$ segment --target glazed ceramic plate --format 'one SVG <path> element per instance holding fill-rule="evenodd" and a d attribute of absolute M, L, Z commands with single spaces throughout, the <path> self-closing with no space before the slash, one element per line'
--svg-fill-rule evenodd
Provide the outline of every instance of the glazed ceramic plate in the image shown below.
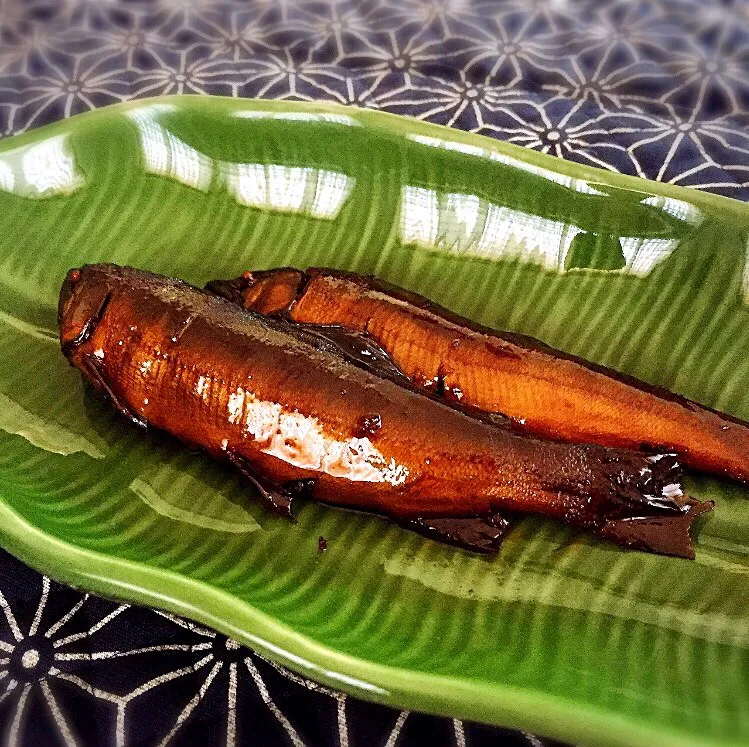
<path fill-rule="evenodd" d="M 435 544 L 372 517 L 310 503 L 301 505 L 297 525 L 267 513 L 253 498 L 253 490 L 231 471 L 160 436 L 137 433 L 86 388 L 58 351 L 55 314 L 57 292 L 67 269 L 90 261 L 126 263 L 197 283 L 258 267 L 323 265 L 378 275 L 489 326 L 523 333 L 739 416 L 749 419 L 749 208 L 727 199 L 589 169 L 491 140 L 380 113 L 333 106 L 182 97 L 127 104 L 91 113 L 0 142 L 0 536 L 8 551 L 55 578 L 100 594 L 167 609 L 200 621 L 321 682 L 379 702 L 521 728 L 578 743 L 630 745 L 749 744 L 749 491 L 734 484 L 690 475 L 690 492 L 718 505 L 696 528 L 696 562 L 629 552 L 541 519 L 525 519 L 513 530 L 499 556 L 489 559 Z M 321 535 L 330 549 L 318 552 Z"/>

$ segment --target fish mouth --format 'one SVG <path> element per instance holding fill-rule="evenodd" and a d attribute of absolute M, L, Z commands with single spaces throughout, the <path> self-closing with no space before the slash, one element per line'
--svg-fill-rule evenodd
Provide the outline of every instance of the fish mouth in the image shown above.
<path fill-rule="evenodd" d="M 81 268 L 72 268 L 67 273 L 60 290 L 58 305 L 58 324 L 61 328 L 66 317 L 66 312 L 70 303 L 74 296 L 78 285 L 80 281 L 82 272 Z"/>
<path fill-rule="evenodd" d="M 112 295 L 109 280 L 86 266 L 69 270 L 62 284 L 58 304 L 58 321 L 60 342 L 64 355 L 69 356 L 73 350 L 89 340 L 98 325 L 111 299 Z"/>

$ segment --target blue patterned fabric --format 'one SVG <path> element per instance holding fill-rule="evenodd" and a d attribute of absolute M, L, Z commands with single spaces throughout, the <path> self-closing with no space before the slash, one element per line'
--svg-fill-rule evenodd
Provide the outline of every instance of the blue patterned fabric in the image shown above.
<path fill-rule="evenodd" d="M 749 200 L 749 3 L 687 0 L 351 0 L 340 2 L 289 0 L 0 0 L 0 134 L 9 135 L 106 104 L 164 93 L 205 93 L 277 99 L 328 100 L 400 113 L 480 133 L 591 165 Z M 16 745 L 290 744 L 329 745 L 527 745 L 552 744 L 529 735 L 373 706 L 320 687 L 271 664 L 220 635 L 180 619 L 154 611 L 115 604 L 54 584 L 0 551 L 0 738 Z"/>
<path fill-rule="evenodd" d="M 746 2 L 702 2 L 692 0 L 354 0 L 346 2 L 290 0 L 130 0 L 5 0 L 0 18 L 0 130 L 8 134 L 108 103 L 163 93 L 201 93 L 304 100 L 330 100 L 387 110 L 478 132 L 588 164 L 746 199 L 749 193 L 749 6 Z"/>

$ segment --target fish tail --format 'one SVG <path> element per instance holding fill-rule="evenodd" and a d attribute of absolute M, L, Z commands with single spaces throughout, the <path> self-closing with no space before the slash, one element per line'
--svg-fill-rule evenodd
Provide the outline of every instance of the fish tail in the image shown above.
<path fill-rule="evenodd" d="M 676 455 L 667 453 L 648 455 L 622 450 L 600 450 L 604 452 L 599 469 L 607 478 L 609 490 L 599 505 L 599 513 L 594 525 L 595 534 L 603 538 L 631 548 L 679 557 L 693 559 L 695 555 L 690 530 L 695 519 L 713 508 L 713 502 L 700 502 L 684 493 L 682 487 L 682 470 Z"/>
<path fill-rule="evenodd" d="M 702 502 L 686 497 L 682 507 L 675 513 L 669 515 L 635 516 L 616 519 L 608 519 L 595 529 L 595 533 L 600 537 L 634 549 L 648 551 L 660 554 L 689 559 L 695 559 L 695 552 L 690 532 L 694 520 L 702 514 L 710 511 L 715 506 L 713 501 Z"/>
<path fill-rule="evenodd" d="M 622 510 L 641 506 L 653 509 L 675 510 L 680 507 L 683 494 L 681 484 L 683 476 L 681 465 L 676 454 L 668 453 L 660 453 L 649 455 L 617 449 L 608 450 L 600 449 L 604 454 L 602 461 L 609 480 L 615 492 L 616 500 L 620 503 Z"/>

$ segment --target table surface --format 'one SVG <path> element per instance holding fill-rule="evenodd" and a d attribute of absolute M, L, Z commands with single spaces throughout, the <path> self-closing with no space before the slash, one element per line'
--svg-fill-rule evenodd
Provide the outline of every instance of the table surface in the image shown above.
<path fill-rule="evenodd" d="M 9 135 L 109 103 L 166 93 L 200 93 L 312 101 L 327 100 L 382 109 L 485 134 L 591 165 L 749 200 L 749 3 L 654 0 L 354 0 L 347 2 L 288 0 L 0 0 L 0 134 Z M 551 745 L 536 736 L 376 706 L 314 685 L 210 630 L 164 613 L 106 601 L 54 583 L 0 550 L 0 740 L 16 745 L 291 744 L 298 745 L 407 745 L 420 743 L 466 745 Z"/>

